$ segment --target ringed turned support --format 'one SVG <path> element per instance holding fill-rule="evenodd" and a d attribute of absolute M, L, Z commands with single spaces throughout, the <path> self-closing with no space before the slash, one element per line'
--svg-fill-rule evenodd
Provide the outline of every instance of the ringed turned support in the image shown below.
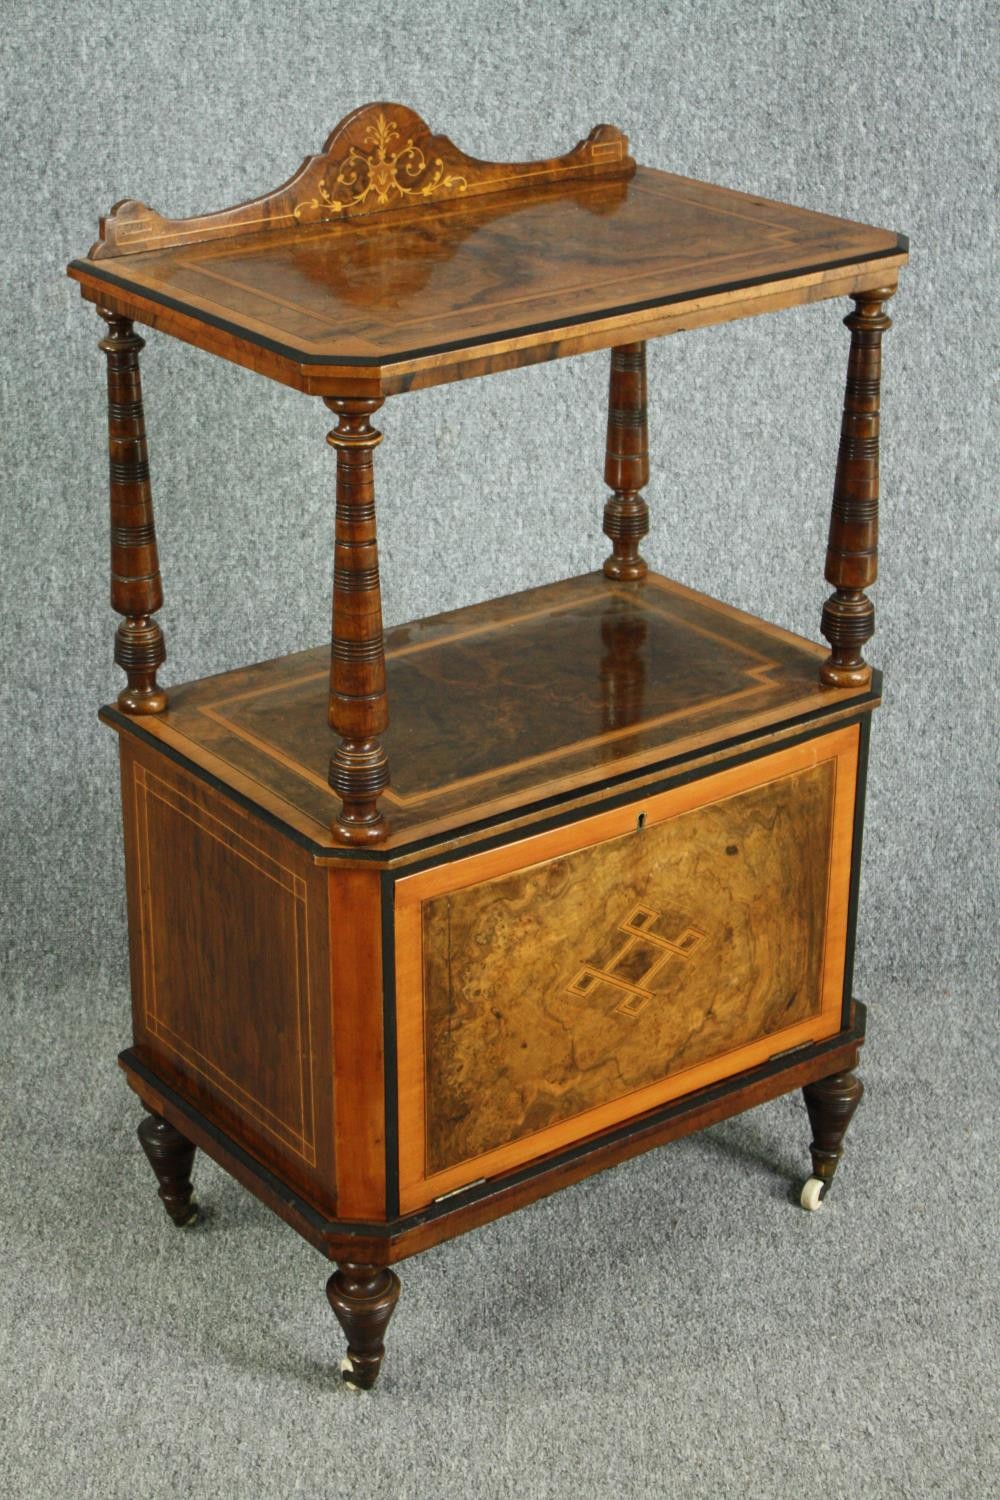
<path fill-rule="evenodd" d="M 612 348 L 611 356 L 605 472 L 605 481 L 614 492 L 605 504 L 603 530 L 612 542 L 613 552 L 603 564 L 605 575 L 616 580 L 638 580 L 646 576 L 647 564 L 638 551 L 639 544 L 650 528 L 647 503 L 639 492 L 649 481 L 647 414 L 646 346 L 643 341 Z"/>
<path fill-rule="evenodd" d="M 853 1071 L 843 1071 L 805 1085 L 802 1090 L 814 1138 L 810 1146 L 814 1178 L 820 1181 L 824 1193 L 829 1190 L 842 1157 L 845 1135 L 864 1092 L 863 1084 Z"/>
<path fill-rule="evenodd" d="M 338 1268 L 328 1280 L 326 1291 L 329 1302 L 348 1340 L 348 1353 L 341 1366 L 342 1377 L 346 1384 L 363 1390 L 371 1389 L 377 1380 L 384 1355 L 384 1336 L 400 1295 L 400 1282 L 395 1273 L 386 1267 L 338 1261 Z"/>
<path fill-rule="evenodd" d="M 159 1196 L 168 1215 L 176 1227 L 183 1228 L 193 1224 L 198 1216 L 198 1206 L 193 1196 L 191 1173 L 197 1147 L 169 1122 L 159 1114 L 151 1113 L 140 1124 L 137 1132 L 141 1145 L 159 1184 Z"/>
<path fill-rule="evenodd" d="M 385 665 L 375 511 L 373 451 L 382 436 L 368 420 L 383 404 L 382 399 L 331 397 L 324 402 L 338 417 L 338 423 L 327 439 L 337 452 L 335 543 L 329 709 L 329 723 L 341 739 L 330 761 L 329 782 L 343 802 L 333 830 L 348 844 L 377 842 L 385 835 L 385 821 L 376 801 L 389 782 L 388 760 L 378 737 L 388 725 Z"/>
<path fill-rule="evenodd" d="M 833 649 L 820 668 L 820 681 L 830 687 L 865 687 L 871 679 L 871 668 L 863 658 L 862 649 L 874 632 L 874 606 L 864 591 L 877 577 L 881 339 L 891 322 L 882 305 L 896 290 L 892 286 L 851 294 L 856 308 L 843 321 L 851 331 L 851 344 L 824 577 L 836 588 L 823 607 L 821 630 Z"/>
<path fill-rule="evenodd" d="M 116 700 L 121 711 L 133 715 L 162 713 L 167 706 L 167 697 L 155 677 L 166 656 L 163 632 L 152 615 L 162 606 L 163 598 L 156 541 L 138 355 L 146 343 L 135 333 L 132 321 L 100 305 L 97 312 L 108 323 L 108 334 L 98 342 L 107 357 L 108 413 L 111 540 L 111 604 L 124 618 L 116 631 L 114 661 L 124 670 L 129 681 Z"/>

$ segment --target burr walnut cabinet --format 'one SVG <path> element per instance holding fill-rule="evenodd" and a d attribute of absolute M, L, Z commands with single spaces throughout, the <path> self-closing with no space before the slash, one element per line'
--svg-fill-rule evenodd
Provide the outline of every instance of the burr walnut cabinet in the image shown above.
<path fill-rule="evenodd" d="M 907 243 L 900 235 L 636 166 L 618 129 L 602 125 L 563 158 L 509 165 L 470 159 L 399 104 L 357 109 L 281 189 L 250 204 L 198 218 L 172 221 L 131 200 L 110 211 L 88 256 L 67 268 L 107 326 L 112 605 L 121 616 L 114 652 L 127 684 L 101 716 L 120 736 L 134 1034 L 119 1063 L 148 1112 L 138 1132 L 174 1224 L 193 1223 L 192 1163 L 200 1147 L 336 1264 L 326 1291 L 347 1336 L 346 1382 L 371 1387 L 399 1290 L 394 1263 L 602 1168 L 793 1089 L 803 1088 L 814 1138 L 803 1206 L 817 1208 L 833 1178 L 861 1088 L 854 1071 L 866 1020 L 851 990 L 867 745 L 881 681 L 864 660 L 876 568 L 880 343 Z M 825 566 L 831 590 L 819 622 L 828 650 L 647 570 L 646 341 L 656 336 L 845 295 L 851 348 Z M 135 323 L 162 331 L 322 399 L 337 419 L 332 644 L 164 690 L 157 679 L 166 654 Z M 373 417 L 387 396 L 601 348 L 610 349 L 604 527 L 611 549 L 601 571 L 382 631 L 376 532 Z"/>

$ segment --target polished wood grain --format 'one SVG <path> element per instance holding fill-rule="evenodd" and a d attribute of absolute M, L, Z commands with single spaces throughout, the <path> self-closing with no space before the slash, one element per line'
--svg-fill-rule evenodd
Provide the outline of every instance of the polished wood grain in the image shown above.
<path fill-rule="evenodd" d="M 821 629 L 833 649 L 820 668 L 821 682 L 835 688 L 863 686 L 871 679 L 871 669 L 862 656 L 863 648 L 874 632 L 874 606 L 864 591 L 877 577 L 881 355 L 881 336 L 892 325 L 883 305 L 895 288 L 887 285 L 853 297 L 855 308 L 844 320 L 852 335 L 825 570 L 826 580 L 836 587 L 823 609 Z"/>
<path fill-rule="evenodd" d="M 813 1168 L 828 1188 L 862 1087 L 853 1074 L 864 1033 L 863 1009 L 849 1005 L 868 723 L 880 681 L 864 661 L 876 567 L 880 340 L 907 243 L 898 235 L 635 166 L 621 131 L 602 125 L 566 156 L 516 165 L 473 160 L 399 104 L 355 110 L 280 189 L 221 213 L 173 221 L 132 200 L 114 206 L 89 257 L 67 268 L 108 325 L 113 605 L 124 618 L 115 652 L 129 685 L 103 717 L 120 731 L 135 1045 L 119 1060 L 150 1113 L 138 1132 L 172 1221 L 192 1222 L 191 1160 L 201 1147 L 334 1262 L 327 1297 L 349 1340 L 344 1380 L 365 1390 L 375 1384 L 400 1284 L 388 1265 L 655 1145 L 802 1086 L 813 1130 Z M 647 339 L 841 295 L 856 301 L 826 572 L 834 591 L 822 614 L 831 653 L 650 573 L 639 549 L 648 529 Z M 150 493 L 135 321 L 327 401 L 338 464 L 331 645 L 172 690 L 170 706 L 156 679 L 164 644 L 154 615 L 162 600 Z M 399 627 L 384 640 L 375 517 L 372 418 L 388 395 L 609 347 L 604 572 Z"/>
<path fill-rule="evenodd" d="M 100 222 L 100 237 L 88 254 L 97 261 L 157 250 L 353 218 L 433 203 L 520 191 L 541 185 L 573 183 L 630 176 L 635 168 L 625 136 L 613 126 L 598 125 L 570 151 L 558 158 L 516 163 L 487 162 L 465 155 L 445 136 L 431 134 L 426 122 L 405 105 L 381 101 L 351 111 L 330 133 L 320 154 L 307 158 L 290 180 L 274 191 L 230 209 L 188 219 L 167 219 L 136 200 L 122 200 Z"/>
<path fill-rule="evenodd" d="M 855 1069 L 865 1034 L 865 1006 L 854 1002 L 849 1025 L 835 1037 L 691 1095 L 643 1115 L 620 1131 L 586 1140 L 570 1153 L 544 1160 L 526 1174 L 501 1177 L 422 1212 L 378 1225 L 348 1226 L 322 1217 L 245 1153 L 199 1111 L 150 1074 L 131 1051 L 118 1058 L 125 1078 L 147 1108 L 162 1114 L 321 1253 L 331 1259 L 381 1265 L 394 1263 L 483 1225 L 641 1153 L 710 1126 L 836 1072 Z"/>
<path fill-rule="evenodd" d="M 193 1196 L 191 1174 L 196 1151 L 196 1147 L 161 1115 L 149 1114 L 140 1124 L 137 1131 L 140 1143 L 159 1184 L 158 1195 L 170 1220 L 177 1228 L 185 1228 L 194 1223 L 198 1215 L 198 1205 Z"/>
<path fill-rule="evenodd" d="M 621 132 L 603 126 L 567 158 L 516 169 L 484 163 L 453 193 L 443 185 L 456 163 L 414 134 L 414 147 L 442 167 L 406 183 L 403 168 L 376 162 L 378 118 L 394 107 L 379 105 L 350 117 L 356 176 L 350 195 L 331 173 L 347 140 L 305 166 L 301 198 L 284 189 L 255 205 L 194 221 L 162 221 L 139 203 L 120 204 L 88 258 L 68 267 L 86 297 L 100 298 L 120 312 L 314 394 L 374 397 L 600 347 L 620 346 L 664 332 L 863 289 L 880 273 L 880 284 L 893 284 L 907 247 L 896 234 L 646 168 L 633 169 Z"/>
<path fill-rule="evenodd" d="M 373 451 L 382 438 L 369 419 L 382 403 L 372 399 L 330 398 L 327 403 L 338 415 L 338 423 L 327 439 L 337 452 L 337 470 L 332 632 L 328 724 L 340 738 L 330 757 L 328 781 L 342 801 L 333 823 L 334 835 L 346 844 L 367 844 L 383 838 L 386 826 L 377 799 L 389 782 L 388 759 L 379 737 L 388 724 L 388 713 L 375 507 Z"/>
<path fill-rule="evenodd" d="M 820 1011 L 835 762 L 827 761 L 655 825 L 427 900 L 422 909 L 426 1162 L 432 1174 L 815 1016 Z"/>
<path fill-rule="evenodd" d="M 601 623 L 600 697 L 602 706 L 601 730 L 607 736 L 605 753 L 608 763 L 614 763 L 618 731 L 641 724 L 646 711 L 647 680 L 654 667 L 649 655 L 649 626 L 645 610 L 632 608 L 625 599 L 618 608 L 606 610 Z"/>
<path fill-rule="evenodd" d="M 383 1009 L 383 961 L 379 878 L 377 872 L 354 868 L 331 871 L 328 877 L 328 914 L 330 931 L 331 997 L 333 1016 L 334 1135 L 338 1177 L 338 1215 L 345 1220 L 371 1220 L 386 1216 L 386 1150 Z"/>
<path fill-rule="evenodd" d="M 833 1034 L 840 1026 L 858 744 L 856 725 L 597 816 L 403 878 L 396 885 L 396 957 L 401 1205 L 405 1211 L 482 1176 L 494 1175 L 804 1042 Z"/>
<path fill-rule="evenodd" d="M 120 289 L 152 301 L 168 297 L 182 311 L 223 322 L 237 336 L 267 339 L 288 356 L 333 365 L 347 363 L 374 370 L 446 344 L 489 344 L 507 334 L 557 330 L 563 322 L 613 315 L 637 304 L 684 300 L 754 281 L 766 285 L 843 262 L 863 264 L 878 256 L 892 263 L 903 253 L 894 234 L 640 167 L 631 180 L 564 189 L 544 189 L 435 210 L 427 207 L 394 213 L 374 228 L 366 222 L 345 223 L 129 256 L 111 266 L 74 261 L 71 273 L 114 294 Z"/>
<path fill-rule="evenodd" d="M 625 341 L 683 332 L 849 295 L 894 281 L 908 257 L 903 249 L 894 257 L 882 254 L 871 259 L 788 276 L 768 286 L 752 281 L 697 295 L 694 299 L 631 308 L 623 313 L 573 319 L 548 333 L 537 330 L 495 338 L 484 353 L 477 345 L 464 350 L 451 347 L 394 361 L 391 366 L 343 365 L 305 361 L 279 353 L 269 344 L 258 344 L 165 302 L 161 304 L 130 293 L 128 289 L 73 270 L 85 300 L 104 303 L 124 316 L 305 393 L 322 397 L 335 395 L 385 397 L 610 348 Z"/>
<path fill-rule="evenodd" d="M 816 682 L 823 648 L 654 574 L 635 584 L 618 584 L 597 573 L 436 616 L 387 632 L 386 655 L 391 721 L 383 738 L 394 780 L 379 799 L 390 824 L 382 847 L 402 850 L 418 838 L 450 835 L 487 816 L 521 815 L 528 801 L 598 788 L 612 775 L 639 774 L 668 758 L 693 756 L 735 736 L 774 735 L 808 714 L 875 701 L 858 688 L 831 693 Z M 326 722 L 330 652 L 324 648 L 172 689 L 169 712 L 137 726 L 143 738 L 169 746 L 332 853 L 343 846 L 329 831 L 339 807 L 328 781 L 329 757 L 336 743 Z"/>
<path fill-rule="evenodd" d="M 122 746 L 122 782 L 132 970 L 133 1025 L 137 1048 L 163 1078 L 201 1106 L 260 1158 L 282 1170 L 301 1192 L 330 1213 L 336 1208 L 327 876 L 298 848 L 171 764 L 129 743 Z"/>
<path fill-rule="evenodd" d="M 97 309 L 108 325 L 108 332 L 99 344 L 107 360 L 111 591 L 111 606 L 124 617 L 115 634 L 114 660 L 126 672 L 127 686 L 118 696 L 118 708 L 130 715 L 163 713 L 168 697 L 157 682 L 157 671 L 165 659 L 165 641 L 160 625 L 153 617 L 163 602 L 151 489 L 138 353 L 146 346 L 129 319 L 120 317 L 107 307 Z"/>
<path fill-rule="evenodd" d="M 640 492 L 649 480 L 646 347 L 642 342 L 617 347 L 611 351 L 605 480 L 614 493 L 605 504 L 603 528 L 613 545 L 612 553 L 603 566 L 604 575 L 616 580 L 633 581 L 646 576 L 647 565 L 637 548 L 649 529 L 648 505 Z"/>

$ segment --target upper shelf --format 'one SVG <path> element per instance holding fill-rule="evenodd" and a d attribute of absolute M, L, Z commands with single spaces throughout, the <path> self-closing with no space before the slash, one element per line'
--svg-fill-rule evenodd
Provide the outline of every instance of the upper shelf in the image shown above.
<path fill-rule="evenodd" d="M 283 187 L 249 204 L 192 219 L 168 220 L 132 200 L 115 205 L 87 259 L 69 264 L 86 297 L 305 390 L 323 394 L 383 394 L 605 346 L 896 281 L 907 241 L 894 233 L 634 165 L 620 130 L 601 125 L 566 156 L 532 163 L 495 164 L 467 157 L 402 105 L 374 104 L 353 112 Z"/>

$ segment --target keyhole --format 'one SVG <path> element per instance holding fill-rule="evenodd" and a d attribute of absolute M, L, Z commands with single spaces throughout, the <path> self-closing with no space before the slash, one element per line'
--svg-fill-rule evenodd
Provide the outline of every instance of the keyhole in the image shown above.
<path fill-rule="evenodd" d="M 637 820 L 637 829 L 641 831 L 644 827 L 646 822 L 646 814 L 644 811 L 639 813 Z"/>

